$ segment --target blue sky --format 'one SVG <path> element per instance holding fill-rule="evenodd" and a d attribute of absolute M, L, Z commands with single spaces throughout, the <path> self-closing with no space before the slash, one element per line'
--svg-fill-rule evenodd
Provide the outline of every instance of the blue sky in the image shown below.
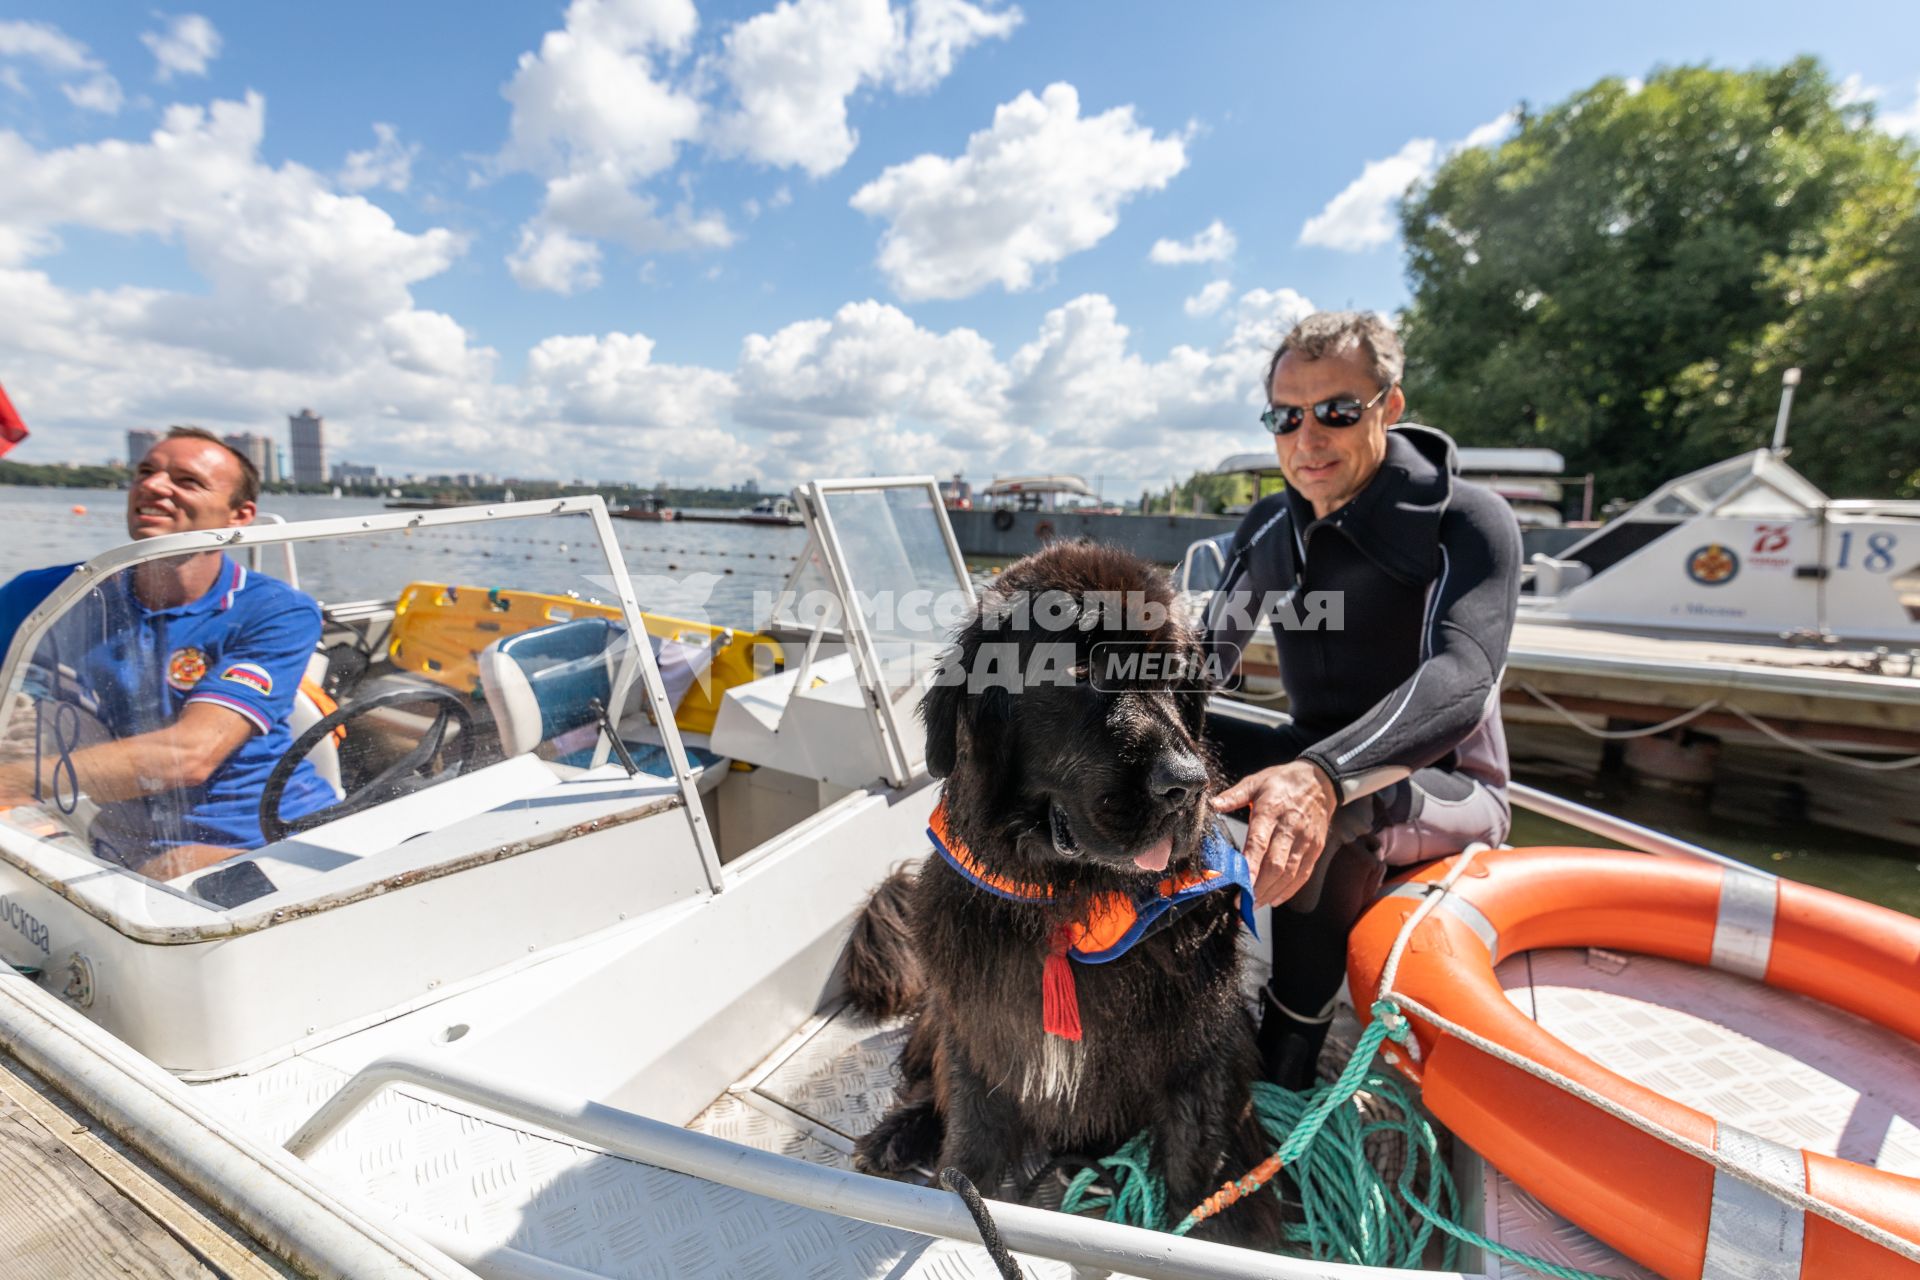
<path fill-rule="evenodd" d="M 1407 296 L 1392 215 L 1397 195 L 1454 147 L 1495 143 L 1515 102 L 1552 103 L 1598 79 L 1686 61 L 1743 67 L 1814 53 L 1899 132 L 1920 130 L 1920 10 L 1909 4 L 1789 4 L 1375 5 L 1364 25 L 1330 5 L 822 0 L 697 6 L 689 0 L 576 0 L 571 4 L 202 5 L 179 11 L 119 4 L 15 3 L 0 21 L 0 197 L 0 377 L 36 433 L 14 456 L 25 461 L 116 457 L 124 429 L 180 421 L 284 433 L 285 414 L 309 404 L 329 419 L 335 456 L 404 471 L 484 469 L 523 476 L 785 482 L 828 472 L 1079 470 L 1121 495 L 1265 442 L 1255 422 L 1259 359 L 1291 319 L 1312 307 L 1397 308 Z"/>

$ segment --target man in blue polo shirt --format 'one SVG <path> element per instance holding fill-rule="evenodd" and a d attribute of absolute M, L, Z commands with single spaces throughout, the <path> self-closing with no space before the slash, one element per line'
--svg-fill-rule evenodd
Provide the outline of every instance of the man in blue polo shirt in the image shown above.
<path fill-rule="evenodd" d="M 115 740 L 49 757 L 44 733 L 40 758 L 0 765 L 0 806 L 45 799 L 65 768 L 73 786 L 101 807 L 92 829 L 96 851 L 156 879 L 170 879 L 263 844 L 257 812 L 265 778 L 292 743 L 288 720 L 295 694 L 321 633 L 321 614 L 313 599 L 271 578 L 251 573 L 218 550 L 144 563 L 112 576 L 70 609 L 41 642 L 35 660 L 44 670 L 73 672 L 78 690 Z M 243 526 L 253 521 L 259 481 L 250 460 L 198 428 L 174 428 L 139 464 L 128 493 L 127 526 L 135 541 L 190 530 Z M 69 567 L 25 573 L 0 589 L 0 654 L 20 622 L 72 572 Z M 282 816 L 299 817 L 334 802 L 333 791 L 305 762 L 296 769 L 283 796 Z"/>

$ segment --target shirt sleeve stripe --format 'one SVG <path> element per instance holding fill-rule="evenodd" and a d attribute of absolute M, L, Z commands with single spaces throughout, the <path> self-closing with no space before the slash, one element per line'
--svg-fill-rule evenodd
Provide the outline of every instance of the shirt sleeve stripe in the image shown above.
<path fill-rule="evenodd" d="M 270 732 L 271 725 L 256 709 L 239 700 L 210 691 L 195 693 L 186 699 L 188 703 L 199 701 L 211 702 L 242 714 L 246 718 L 263 734 Z"/>

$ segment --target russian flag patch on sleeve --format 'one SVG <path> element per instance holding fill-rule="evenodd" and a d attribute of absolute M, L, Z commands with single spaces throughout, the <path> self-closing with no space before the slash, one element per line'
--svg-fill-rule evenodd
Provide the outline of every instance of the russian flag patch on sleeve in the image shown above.
<path fill-rule="evenodd" d="M 220 680 L 239 683 L 253 690 L 262 697 L 271 695 L 273 687 L 273 679 L 264 667 L 250 662 L 239 662 L 231 665 L 221 675 Z"/>

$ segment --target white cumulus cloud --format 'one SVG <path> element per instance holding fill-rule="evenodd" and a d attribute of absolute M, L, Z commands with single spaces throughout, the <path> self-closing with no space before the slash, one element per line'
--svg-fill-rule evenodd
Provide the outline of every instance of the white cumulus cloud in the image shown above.
<path fill-rule="evenodd" d="M 338 177 L 341 186 L 352 191 L 383 188 L 396 192 L 405 192 L 411 181 L 412 165 L 422 148 L 417 144 L 402 144 L 395 126 L 377 121 L 372 126 L 377 143 L 372 149 L 350 152 Z"/>
<path fill-rule="evenodd" d="M 0 132 L 0 286 L 0 364 L 33 372 L 19 382 L 49 430 L 112 431 L 136 423 L 200 420 L 226 428 L 267 425 L 300 404 L 321 401 L 407 422 L 457 425 L 463 414 L 481 415 L 471 390 L 490 385 L 494 354 L 472 344 L 456 320 L 415 308 L 410 287 L 445 270 L 463 250 L 462 238 L 444 229 L 408 233 L 362 197 L 338 193 L 321 175 L 296 164 L 270 165 L 260 157 L 266 106 L 257 94 L 242 100 L 169 108 L 151 137 L 42 150 L 13 132 Z M 179 245 L 203 287 L 187 293 L 135 287 L 69 290 L 37 267 L 67 228 L 164 239 Z"/>
<path fill-rule="evenodd" d="M 37 434 L 78 456 L 117 455 L 127 426 L 194 420 L 217 430 L 277 430 L 286 413 L 306 404 L 325 414 L 343 455 L 393 472 L 470 470 L 474 457 L 513 458 L 517 473 L 734 482 L 746 474 L 777 483 L 828 473 L 1080 470 L 1122 495 L 1256 443 L 1260 368 L 1280 333 L 1311 304 L 1291 290 L 1205 290 L 1231 324 L 1220 341 L 1144 352 L 1109 297 L 1088 293 L 1049 310 L 1026 342 L 1005 351 L 969 327 L 926 327 L 892 303 L 870 298 L 744 337 L 734 360 L 702 365 L 668 352 L 675 335 L 626 331 L 553 335 L 530 345 L 519 377 L 502 376 L 499 357 L 453 315 L 419 306 L 414 286 L 448 270 L 465 244 L 443 227 L 411 233 L 335 176 L 265 159 L 266 102 L 253 96 L 168 110 L 151 136 L 51 148 L 0 130 L 0 327 L 0 367 Z M 82 228 L 98 234 L 159 239 L 178 246 L 198 280 L 192 289 L 68 287 L 55 276 L 61 234 Z M 515 252 L 516 267 L 542 287 L 581 288 L 601 270 L 597 241 L 535 224 Z"/>
<path fill-rule="evenodd" d="M 169 18 L 163 30 L 143 32 L 140 39 L 156 59 L 156 78 L 164 83 L 176 76 L 206 76 L 209 64 L 221 53 L 222 41 L 217 29 L 206 17 L 198 14 L 182 14 Z"/>
<path fill-rule="evenodd" d="M 1164 238 L 1156 240 L 1149 253 L 1150 261 L 1163 265 L 1178 265 L 1224 261 L 1231 258 L 1237 247 L 1237 237 L 1217 218 L 1191 239 L 1183 242 Z"/>
<path fill-rule="evenodd" d="M 1008 38 L 1025 18 L 1017 7 L 996 8 L 963 0 L 912 0 L 901 40 L 897 43 L 888 80 L 900 90 L 911 93 L 926 92 L 950 75 L 959 55 L 983 40 Z"/>
<path fill-rule="evenodd" d="M 859 137 L 848 121 L 848 102 L 859 89 L 884 86 L 907 92 L 927 92 L 949 75 L 958 56 L 977 41 L 1008 36 L 1023 19 L 1019 9 L 991 10 L 963 0 L 914 0 L 909 9 L 895 10 L 884 0 L 783 0 L 772 9 L 741 22 L 728 33 L 716 66 L 729 88 L 734 105 L 717 120 L 711 138 L 717 149 L 775 166 L 796 167 L 816 177 L 840 168 L 856 148 Z"/>
<path fill-rule="evenodd" d="M 71 73 L 98 69 L 99 65 L 86 46 L 48 23 L 27 21 L 0 21 L 0 57 L 24 59 L 36 62 L 51 71 Z"/>
<path fill-rule="evenodd" d="M 0 21 L 0 61 L 33 63 L 61 81 L 62 94 L 77 107 L 109 115 L 117 113 L 125 100 L 120 84 L 86 46 L 49 23 L 29 21 Z M 28 92 L 16 66 L 0 66 L 0 77 L 11 90 L 23 94 Z"/>
<path fill-rule="evenodd" d="M 1471 130 L 1467 136 L 1448 150 L 1453 151 L 1496 146 L 1511 136 L 1518 122 L 1517 112 L 1510 110 Z"/>
<path fill-rule="evenodd" d="M 1392 241 L 1397 234 L 1395 214 L 1400 200 L 1410 186 L 1431 174 L 1437 162 L 1438 144 L 1433 138 L 1412 138 L 1396 155 L 1367 163 L 1360 175 L 1303 225 L 1297 243 L 1355 253 L 1373 249 Z"/>
<path fill-rule="evenodd" d="M 674 69 L 688 52 L 699 21 L 690 0 L 572 0 L 561 30 L 546 32 L 538 51 L 522 54 L 513 79 L 502 92 L 513 106 L 508 139 L 494 162 L 498 171 L 525 171 L 545 180 L 541 211 L 522 230 L 520 246 L 507 262 L 514 278 L 524 286 L 568 293 L 597 286 L 599 250 L 590 240 L 609 239 L 643 251 L 726 245 L 734 238 L 720 215 L 683 207 L 663 213 L 656 198 L 636 185 L 673 167 L 681 148 L 700 132 L 704 112 L 694 89 L 673 79 Z"/>
<path fill-rule="evenodd" d="M 892 11 L 885 0 L 784 0 L 773 9 L 742 22 L 729 32 L 718 64 L 737 105 L 717 122 L 712 139 L 717 149 L 772 165 L 797 167 L 816 177 L 837 170 L 854 151 L 858 138 L 847 122 L 847 99 L 863 84 L 879 80 L 885 73 L 897 35 Z"/>
<path fill-rule="evenodd" d="M 116 114 L 124 103 L 123 90 L 115 77 L 105 73 L 97 73 L 80 82 L 61 85 L 62 92 L 76 107 L 109 115 Z"/>
<path fill-rule="evenodd" d="M 1189 317 L 1202 317 L 1217 312 L 1231 298 L 1232 286 L 1231 281 L 1222 280 L 1209 283 L 1196 294 L 1184 300 L 1183 309 Z"/>
<path fill-rule="evenodd" d="M 570 295 L 597 287 L 602 282 L 599 269 L 602 255 L 597 245 L 557 229 L 528 226 L 522 229 L 518 247 L 507 259 L 510 275 L 524 288 Z"/>
<path fill-rule="evenodd" d="M 1411 138 L 1395 155 L 1366 163 L 1360 176 L 1329 201 L 1323 209 L 1304 223 L 1297 243 L 1347 252 L 1366 252 L 1391 242 L 1398 234 L 1397 209 L 1408 188 L 1430 177 L 1445 158 L 1463 149 L 1491 146 L 1506 140 L 1517 122 L 1516 114 L 1509 110 L 1470 131 L 1465 137 L 1443 149 L 1435 138 Z"/>
<path fill-rule="evenodd" d="M 502 167 L 550 177 L 603 166 L 624 179 L 645 178 L 673 166 L 679 147 L 697 133 L 702 109 L 692 93 L 661 78 L 668 67 L 687 52 L 698 25 L 691 0 L 574 0 L 566 12 L 563 29 L 545 33 L 539 51 L 521 54 L 513 80 L 502 91 L 512 107 L 508 140 L 498 160 Z"/>
<path fill-rule="evenodd" d="M 1876 122 L 1880 128 L 1893 135 L 1920 138 L 1920 82 L 1916 82 L 1911 100 L 1905 109 L 1885 111 L 1877 115 Z"/>
<path fill-rule="evenodd" d="M 1132 107 L 1117 107 L 1095 116 L 1082 117 L 1077 90 L 1059 82 L 1037 97 L 1028 92 L 996 109 L 992 126 L 970 136 L 964 154 L 951 158 L 928 154 L 889 168 L 853 195 L 853 208 L 886 221 L 877 262 L 894 289 L 905 299 L 961 298 L 996 283 L 1013 292 L 1033 287 L 1037 271 L 1096 244 L 1117 226 L 1119 205 L 1141 192 L 1163 188 L 1187 163 L 1185 144 L 1178 136 L 1159 136 L 1136 122 Z"/>

